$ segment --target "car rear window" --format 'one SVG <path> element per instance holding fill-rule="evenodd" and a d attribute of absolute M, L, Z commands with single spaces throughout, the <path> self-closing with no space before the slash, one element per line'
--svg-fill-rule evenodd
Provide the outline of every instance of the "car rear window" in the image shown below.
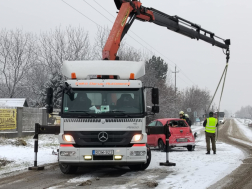
<path fill-rule="evenodd" d="M 173 120 L 169 122 L 170 127 L 187 127 L 187 126 L 184 121 L 180 120 Z"/>
<path fill-rule="evenodd" d="M 157 121 L 157 125 L 155 126 L 163 126 L 163 124 L 161 122 Z"/>
<path fill-rule="evenodd" d="M 156 121 L 154 121 L 152 122 L 147 126 L 155 126 L 156 125 Z"/>

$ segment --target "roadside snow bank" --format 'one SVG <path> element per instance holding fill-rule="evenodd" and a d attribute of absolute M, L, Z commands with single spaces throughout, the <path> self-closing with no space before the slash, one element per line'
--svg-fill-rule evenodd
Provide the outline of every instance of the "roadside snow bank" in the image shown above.
<path fill-rule="evenodd" d="M 13 172 L 18 170 L 22 170 L 26 169 L 30 166 L 33 166 L 34 158 L 34 141 L 31 137 L 27 137 L 22 139 L 28 144 L 25 146 L 18 146 L 14 145 L 17 139 L 7 139 L 1 138 L 0 141 L 0 159 L 5 159 L 9 161 L 13 161 L 10 163 L 5 166 L 0 167 L 0 177 L 4 175 L 2 174 Z M 51 163 L 57 162 L 57 157 L 56 155 L 52 155 L 52 151 L 57 149 L 59 145 L 58 142 L 57 136 L 53 135 L 44 135 L 40 136 L 39 137 L 38 162 L 38 166 L 39 165 Z"/>
<path fill-rule="evenodd" d="M 201 141 L 198 142 L 194 152 L 189 152 L 183 148 L 177 149 L 169 153 L 170 161 L 176 163 L 176 167 L 164 167 L 162 168 L 173 172 L 163 180 L 159 181 L 157 188 L 162 189 L 172 188 L 176 189 L 179 188 L 183 189 L 198 188 L 206 188 L 215 183 L 230 173 L 242 164 L 242 159 L 244 159 L 244 156 L 241 150 L 230 145 L 223 143 L 217 142 L 217 155 L 206 155 L 205 138 L 201 136 Z M 151 164 L 148 169 L 153 169 L 159 167 L 159 162 L 164 162 L 166 157 L 166 153 L 157 151 L 152 151 L 152 160 Z"/>
<path fill-rule="evenodd" d="M 247 120 L 241 119 L 236 118 L 238 119 L 234 119 L 237 125 L 243 133 L 247 138 L 248 140 L 252 141 L 252 129 L 248 127 L 248 125 L 246 124 L 250 123 L 252 123 Z"/>

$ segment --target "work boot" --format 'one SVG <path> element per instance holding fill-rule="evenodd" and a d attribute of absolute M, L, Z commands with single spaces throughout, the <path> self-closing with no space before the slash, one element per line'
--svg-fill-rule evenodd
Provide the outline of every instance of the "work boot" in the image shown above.
<path fill-rule="evenodd" d="M 210 154 L 210 150 L 209 152 L 208 150 L 206 154 Z"/>
<path fill-rule="evenodd" d="M 216 154 L 216 151 L 212 152 L 215 154 Z"/>

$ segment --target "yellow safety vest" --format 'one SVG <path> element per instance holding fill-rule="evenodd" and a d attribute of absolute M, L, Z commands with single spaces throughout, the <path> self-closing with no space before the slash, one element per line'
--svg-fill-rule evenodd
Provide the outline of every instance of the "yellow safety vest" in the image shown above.
<path fill-rule="evenodd" d="M 209 117 L 208 119 L 207 117 L 207 125 L 206 123 L 205 131 L 209 133 L 215 133 L 216 129 L 216 124 L 217 126 L 218 120 L 217 119 L 213 117 Z"/>

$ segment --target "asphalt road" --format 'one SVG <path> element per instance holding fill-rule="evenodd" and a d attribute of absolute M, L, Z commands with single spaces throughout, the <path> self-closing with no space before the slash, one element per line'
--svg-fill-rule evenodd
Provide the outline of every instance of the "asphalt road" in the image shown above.
<path fill-rule="evenodd" d="M 108 167 L 81 167 L 76 175 L 66 175 L 62 174 L 57 164 L 53 164 L 45 167 L 45 170 L 41 171 L 27 171 L 17 172 L 7 175 L 3 178 L 0 179 L 0 189 L 37 189 L 76 188 L 80 188 L 80 183 L 86 187 L 83 188 L 108 188 L 112 189 L 119 185 L 123 185 L 127 188 L 132 188 L 136 187 L 140 189 L 148 188 L 148 184 L 155 184 L 150 178 L 156 178 L 153 180 L 162 180 L 172 173 L 158 168 L 144 171 L 134 172 L 127 168 L 121 167 L 114 168 Z M 237 126 L 233 120 L 227 120 L 224 125 L 221 125 L 219 131 L 219 141 L 227 143 L 236 146 L 244 151 L 246 158 L 243 162 L 243 164 L 231 173 L 213 185 L 208 188 L 212 189 L 220 188 L 229 189 L 252 189 L 252 146 L 241 142 L 232 140 L 231 138 L 239 139 L 241 141 L 251 143 L 239 130 Z M 85 175 L 88 181 L 88 182 L 83 181 L 79 182 L 71 182 L 71 179 L 80 179 L 77 177 Z"/>

